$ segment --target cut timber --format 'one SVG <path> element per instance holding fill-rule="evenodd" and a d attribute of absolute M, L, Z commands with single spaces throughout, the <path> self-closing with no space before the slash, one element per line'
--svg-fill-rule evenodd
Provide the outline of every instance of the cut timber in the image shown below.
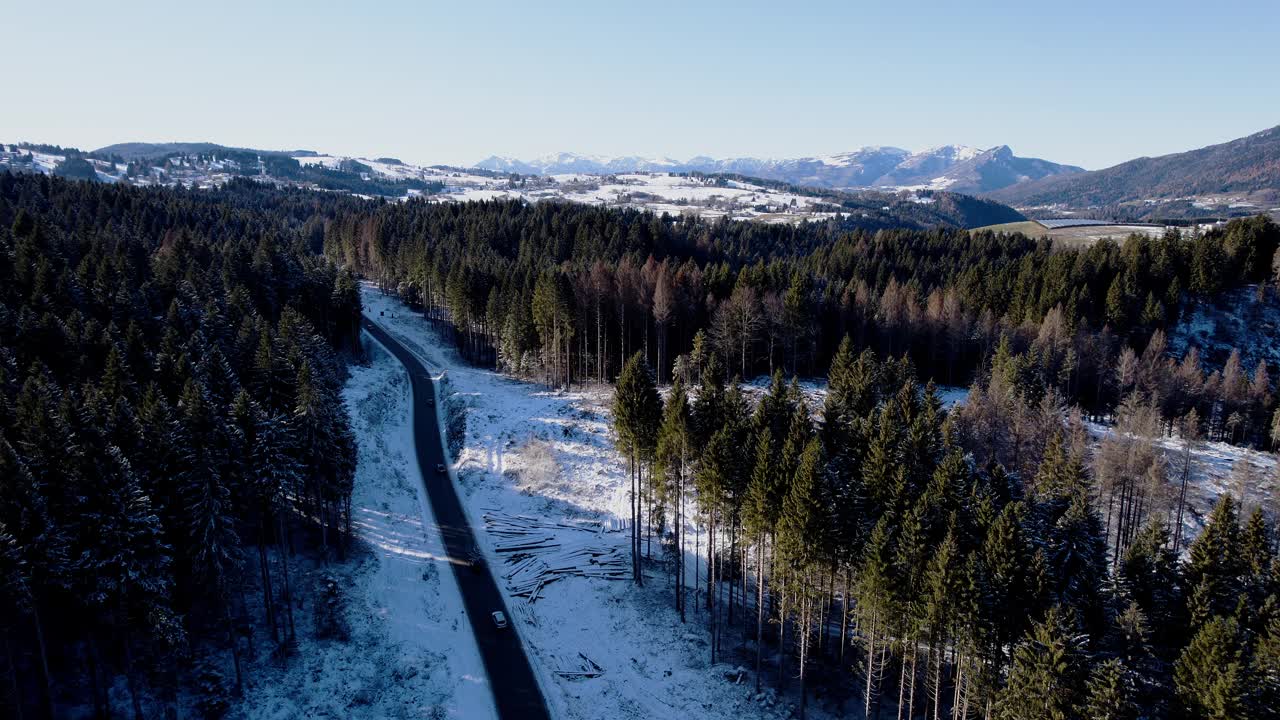
<path fill-rule="evenodd" d="M 593 520 L 583 523 L 550 522 L 528 517 L 508 515 L 497 512 L 488 512 L 483 516 L 487 531 L 495 538 L 494 551 L 507 555 L 510 567 L 504 574 L 509 592 L 514 596 L 525 597 L 530 604 L 537 600 L 546 586 L 563 577 L 573 576 L 623 581 L 630 575 L 630 560 L 620 546 L 603 536 L 604 524 Z"/>
<path fill-rule="evenodd" d="M 581 652 L 578 652 L 578 658 L 574 660 L 563 662 L 561 669 L 554 671 L 560 676 L 571 679 L 580 678 L 591 678 L 598 677 L 604 674 L 604 669 Z"/>

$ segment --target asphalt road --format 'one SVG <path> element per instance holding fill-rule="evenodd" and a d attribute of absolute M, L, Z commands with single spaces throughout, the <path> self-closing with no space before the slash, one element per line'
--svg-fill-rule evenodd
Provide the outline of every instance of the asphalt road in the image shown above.
<path fill-rule="evenodd" d="M 449 475 L 436 472 L 437 465 L 446 463 L 435 408 L 427 403 L 434 395 L 431 377 L 418 359 L 389 334 L 366 317 L 361 320 L 364 328 L 396 357 L 408 371 L 413 391 L 414 413 L 414 435 L 418 462 L 433 512 L 442 534 L 446 552 L 462 595 L 467 616 L 479 648 L 499 718 L 536 720 L 550 717 L 538 683 L 499 590 L 487 567 Z M 498 609 L 508 617 L 508 626 L 499 630 L 490 616 Z"/>

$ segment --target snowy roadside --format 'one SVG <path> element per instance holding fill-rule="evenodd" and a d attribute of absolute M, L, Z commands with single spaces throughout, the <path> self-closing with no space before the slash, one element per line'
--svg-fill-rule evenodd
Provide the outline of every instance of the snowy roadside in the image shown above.
<path fill-rule="evenodd" d="M 283 720 L 295 718 L 496 718 L 483 666 L 422 487 L 413 443 L 411 389 L 404 368 L 378 344 L 366 340 L 371 363 L 353 367 L 343 394 L 359 446 L 351 516 L 359 547 L 347 563 L 319 569 L 332 575 L 345 592 L 348 641 L 312 639 L 314 621 L 309 607 L 298 610 L 299 653 L 291 658 L 287 669 L 263 668 L 234 716 L 251 720 Z"/>
<path fill-rule="evenodd" d="M 673 578 L 657 565 L 649 566 L 643 590 L 628 581 L 566 573 L 543 586 L 534 601 L 513 593 L 507 576 L 515 567 L 498 548 L 509 543 L 484 516 L 522 516 L 557 526 L 541 534 L 562 549 L 584 544 L 604 551 L 619 545 L 626 552 L 626 532 L 607 532 L 629 516 L 627 470 L 609 432 L 611 388 L 601 386 L 555 393 L 540 385 L 516 381 L 489 370 L 470 367 L 438 338 L 428 322 L 396 300 L 366 285 L 362 294 L 365 311 L 435 370 L 445 372 L 451 387 L 466 404 L 467 431 L 464 448 L 455 459 L 460 492 L 476 533 L 535 665 L 544 679 L 551 710 L 567 718 L 697 717 L 784 717 L 790 708 L 755 699 L 750 677 L 738 684 L 737 677 L 736 632 L 726 633 L 726 662 L 711 666 L 705 621 L 690 597 L 687 623 L 681 624 L 673 606 Z M 598 677 L 573 676 L 585 666 L 580 653 L 601 668 Z M 812 703 L 810 717 L 823 718 L 819 703 Z M 690 581 L 692 585 L 693 557 L 689 556 Z"/>
<path fill-rule="evenodd" d="M 629 516 L 627 471 L 610 433 L 610 387 L 590 386 L 560 393 L 466 364 L 420 315 L 366 284 L 362 293 L 366 312 L 438 372 L 445 372 L 451 389 L 466 406 L 466 439 L 455 465 L 461 497 L 532 659 L 546 682 L 550 708 L 569 718 L 678 716 L 694 718 L 786 716 L 787 703 L 764 704 L 753 696 L 750 677 L 740 685 L 731 677 L 737 664 L 751 664 L 736 652 L 738 637 L 728 637 L 724 662 L 711 666 L 704 617 L 690 601 L 688 623 L 682 625 L 672 607 L 672 578 L 657 565 L 650 566 L 645 589 L 635 589 L 630 582 L 567 573 L 529 595 L 521 593 L 522 572 L 507 578 L 517 566 L 507 562 L 511 537 L 501 534 L 508 517 L 535 518 L 543 544 L 575 549 L 584 544 L 603 551 L 625 543 L 625 533 L 607 532 Z M 1223 492 L 1231 491 L 1231 466 L 1246 457 L 1265 475 L 1273 456 L 1209 442 L 1197 453 L 1198 471 L 1192 487 L 1190 523 L 1198 533 L 1201 517 Z M 806 398 L 816 409 L 825 393 L 821 383 L 802 383 Z M 963 402 L 966 389 L 939 388 L 946 407 Z M 816 701 L 809 706 L 812 717 L 842 710 Z M 689 530 L 690 554 L 695 540 L 705 549 L 706 536 Z M 601 671 L 584 673 L 582 654 Z M 764 380 L 755 380 L 747 393 L 762 392 Z M 689 556 L 689 585 L 693 585 L 694 557 Z M 597 529 L 583 541 L 581 527 Z M 1095 438 L 1108 430 L 1094 427 Z"/>

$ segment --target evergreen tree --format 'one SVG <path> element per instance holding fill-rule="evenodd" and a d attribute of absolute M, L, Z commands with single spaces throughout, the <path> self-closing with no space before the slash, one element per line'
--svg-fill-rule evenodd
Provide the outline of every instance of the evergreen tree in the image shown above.
<path fill-rule="evenodd" d="M 1179 658 L 1173 671 L 1176 694 L 1183 717 L 1222 720 L 1244 719 L 1250 717 L 1246 702 L 1250 684 L 1242 650 L 1239 629 L 1235 619 L 1218 616 L 1203 623 Z"/>
<path fill-rule="evenodd" d="M 641 353 L 637 353 L 630 358 L 619 377 L 615 392 L 613 409 L 619 447 L 628 454 L 631 479 L 633 580 L 639 585 L 643 584 L 640 562 L 640 531 L 643 479 L 637 476 L 640 463 L 652 457 L 662 416 L 662 404 L 652 377 Z"/>
<path fill-rule="evenodd" d="M 693 458 L 691 451 L 691 416 L 688 398 L 681 378 L 676 377 L 663 410 L 662 422 L 657 438 L 655 476 L 663 481 L 660 492 L 664 504 L 670 505 L 674 509 L 673 540 L 675 563 L 675 603 L 683 622 L 685 618 L 684 590 L 686 585 L 684 563 L 685 493 L 689 467 Z"/>
<path fill-rule="evenodd" d="M 1240 530 L 1235 502 L 1229 494 L 1224 494 L 1212 511 L 1201 534 L 1191 543 L 1188 559 L 1184 569 L 1186 587 L 1192 592 L 1189 601 L 1193 627 L 1197 628 L 1213 616 L 1230 614 L 1235 606 L 1241 570 Z"/>
<path fill-rule="evenodd" d="M 1140 712 L 1133 699 L 1135 691 L 1125 666 L 1116 658 L 1097 664 L 1088 679 L 1087 696 L 1083 709 L 1083 715 L 1091 720 L 1136 720 L 1141 717 Z"/>
<path fill-rule="evenodd" d="M 996 717 L 1002 720 L 1066 720 L 1077 716 L 1077 710 L 1087 699 L 1088 664 L 1080 638 L 1071 631 L 1069 623 L 1058 608 L 1050 610 L 1044 620 L 1035 624 L 1026 638 L 1015 648 L 1007 682 L 996 703 Z"/>

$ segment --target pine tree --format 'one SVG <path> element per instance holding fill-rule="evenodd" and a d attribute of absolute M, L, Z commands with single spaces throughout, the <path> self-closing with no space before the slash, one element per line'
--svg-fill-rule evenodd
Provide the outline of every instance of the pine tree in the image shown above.
<path fill-rule="evenodd" d="M 1044 606 L 1040 590 L 1042 557 L 1025 535 L 1022 524 L 1025 511 L 1021 502 L 1007 504 L 988 531 L 981 550 L 982 612 L 993 631 L 992 641 L 996 648 L 1013 643 L 1024 634 L 1028 626 L 1028 615 L 1035 617 Z M 1010 613 L 1006 610 L 1012 607 L 1022 608 L 1022 612 Z M 998 672 L 1002 660 L 997 656 L 994 660 Z"/>
<path fill-rule="evenodd" d="M 1248 717 L 1246 696 L 1250 686 L 1237 623 L 1235 619 L 1219 616 L 1210 619 L 1203 624 L 1179 658 L 1174 669 L 1174 681 L 1177 700 L 1186 717 L 1209 718 L 1216 720 L 1243 720 Z"/>
<path fill-rule="evenodd" d="M 1251 694 L 1250 705 L 1256 717 L 1274 717 L 1280 707 L 1280 618 L 1273 618 L 1257 641 L 1253 651 L 1253 657 L 1250 669 L 1250 676 L 1256 682 Z"/>
<path fill-rule="evenodd" d="M 236 692 L 241 690 L 243 682 L 239 651 L 230 613 L 230 585 L 240 566 L 240 547 L 229 479 L 223 470 L 230 465 L 227 431 L 219 416 L 215 415 L 201 387 L 194 381 L 190 381 L 183 396 L 183 421 L 194 440 L 179 483 L 181 496 L 185 498 L 185 523 L 188 535 L 191 567 L 200 585 L 206 588 L 221 616 L 231 649 L 236 675 Z"/>
<path fill-rule="evenodd" d="M 1234 607 L 1238 590 L 1241 568 L 1240 530 L 1235 502 L 1229 494 L 1224 494 L 1212 511 L 1201 534 L 1191 543 L 1188 559 L 1184 569 L 1185 586 L 1192 590 L 1191 607 L 1193 627 L 1198 627 L 1214 615 L 1230 614 Z"/>
<path fill-rule="evenodd" d="M 899 419 L 894 413 L 892 404 L 886 403 L 878 415 L 862 465 L 861 484 L 866 493 L 872 517 L 895 511 L 894 502 L 896 495 L 897 472 L 902 467 L 898 453 L 898 435 Z"/>
<path fill-rule="evenodd" d="M 123 629 L 126 671 L 135 717 L 142 718 L 140 691 L 134 654 L 136 644 L 144 632 L 154 632 L 173 645 L 181 640 L 167 636 L 169 608 L 171 549 L 163 540 L 163 530 L 127 461 L 116 449 L 112 449 L 103 468 L 104 492 L 99 510 L 91 515 L 96 528 L 96 544 L 81 560 L 81 568 L 89 577 L 89 600 Z"/>
<path fill-rule="evenodd" d="M 685 485 L 691 460 L 691 417 L 688 398 L 681 378 L 676 377 L 664 407 L 662 423 L 657 440 L 655 477 L 662 479 L 661 494 L 664 503 L 671 505 L 674 511 L 673 538 L 675 565 L 675 604 L 680 614 L 681 622 L 685 621 L 684 589 L 686 584 L 684 564 Z"/>
<path fill-rule="evenodd" d="M 631 482 L 633 580 L 638 586 L 643 584 L 640 562 L 640 534 L 642 477 L 637 477 L 641 462 L 651 457 L 656 446 L 658 429 L 662 414 L 662 403 L 642 354 L 637 352 L 628 361 L 619 377 L 615 390 L 614 409 L 615 428 L 618 434 L 618 445 L 628 454 Z"/>
<path fill-rule="evenodd" d="M 764 579 L 765 557 L 769 538 L 776 526 L 778 505 L 772 501 L 779 483 L 773 458 L 775 452 L 770 428 L 766 426 L 756 434 L 755 455 L 743 509 L 743 527 L 749 538 L 753 538 L 757 553 L 756 588 L 757 592 L 756 643 L 756 687 L 759 692 L 762 680 L 764 612 Z"/>
<path fill-rule="evenodd" d="M 1086 699 L 1087 661 L 1080 637 L 1074 634 L 1067 619 L 1058 608 L 1052 608 L 1042 622 L 1037 622 L 1021 643 L 1015 648 L 1007 682 L 997 701 L 995 716 L 1001 720 L 1065 720 L 1076 717 L 1077 709 Z"/>
<path fill-rule="evenodd" d="M 1048 571 L 1054 585 L 1053 592 L 1056 602 L 1064 607 L 1073 609 L 1087 625 L 1096 628 L 1101 623 L 1102 601 L 1100 590 L 1106 578 L 1106 552 L 1101 521 L 1087 496 L 1077 496 L 1051 530 L 1047 551 Z"/>
<path fill-rule="evenodd" d="M 944 665 L 949 644 L 957 640 L 963 614 L 965 588 L 964 564 L 959 556 L 959 550 L 954 534 L 949 531 L 928 561 L 923 580 L 919 614 L 928 647 L 925 688 L 929 704 L 926 717 L 940 718 L 943 702 Z"/>
<path fill-rule="evenodd" d="M 787 589 L 799 604 L 796 642 L 798 650 L 798 668 L 801 685 L 801 716 L 803 717 L 807 698 L 806 681 L 814 611 L 815 589 L 812 584 L 812 576 L 823 561 L 823 552 L 827 542 L 826 514 L 821 490 L 824 461 L 821 443 L 815 437 L 806 446 L 779 515 L 777 549 L 781 565 L 786 575 Z"/>
<path fill-rule="evenodd" d="M 1162 645 L 1173 645 L 1176 629 L 1182 625 L 1183 603 L 1180 575 L 1176 557 L 1169 545 L 1169 536 L 1162 521 L 1152 520 L 1136 537 L 1127 549 L 1116 570 L 1115 579 L 1120 597 L 1131 599 L 1156 628 Z"/>
<path fill-rule="evenodd" d="M 878 697 L 886 661 L 888 636 L 894 611 L 892 582 L 893 518 L 886 515 L 881 517 L 870 534 L 861 557 L 855 590 L 856 602 L 854 606 L 859 618 L 859 624 L 866 650 L 864 667 L 864 715 L 870 717 L 873 699 Z"/>
<path fill-rule="evenodd" d="M 1128 672 L 1122 662 L 1116 659 L 1110 659 L 1095 666 L 1088 680 L 1087 696 L 1083 708 L 1083 715 L 1090 720 L 1137 720 L 1140 716 L 1139 709 L 1133 701 L 1135 690 Z"/>

